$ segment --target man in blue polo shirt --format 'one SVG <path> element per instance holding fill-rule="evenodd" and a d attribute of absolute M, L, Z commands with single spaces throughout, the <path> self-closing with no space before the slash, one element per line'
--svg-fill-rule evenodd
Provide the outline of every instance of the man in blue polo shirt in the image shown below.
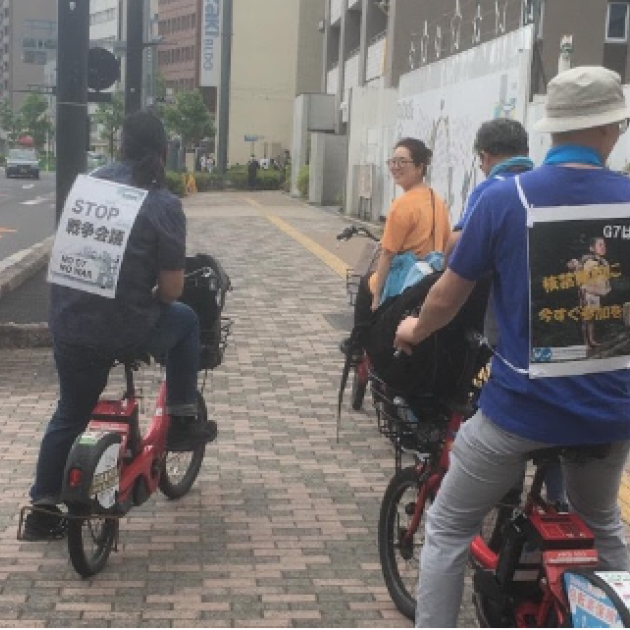
<path fill-rule="evenodd" d="M 630 180 L 603 167 L 619 137 L 627 129 L 630 110 L 626 104 L 618 74 L 600 67 L 579 67 L 557 75 L 549 85 L 545 116 L 534 129 L 552 134 L 552 147 L 541 167 L 488 188 L 475 207 L 442 278 L 432 287 L 418 318 L 406 318 L 399 327 L 394 345 L 406 351 L 449 322 L 465 302 L 477 281 L 489 272 L 493 274 L 493 295 L 500 336 L 498 351 L 505 361 L 493 360 L 491 379 L 483 388 L 479 412 L 462 426 L 451 453 L 451 465 L 428 516 L 422 557 L 416 620 L 417 627 L 455 627 L 461 600 L 469 545 L 479 529 L 484 516 L 522 474 L 529 451 L 547 446 L 611 443 L 608 456 L 579 465 L 563 462 L 569 502 L 594 532 L 602 570 L 627 570 L 629 565 L 624 532 L 617 503 L 618 489 L 630 446 L 630 374 L 626 369 L 551 378 L 530 378 L 530 315 L 527 229 L 529 209 L 535 216 L 536 208 L 558 207 L 558 214 L 571 207 L 604 204 L 630 204 Z"/>
<path fill-rule="evenodd" d="M 534 167 L 534 163 L 528 156 L 529 150 L 527 132 L 519 121 L 509 119 L 499 118 L 482 123 L 476 135 L 474 145 L 474 150 L 477 156 L 479 167 L 487 178 L 474 188 L 468 198 L 464 213 L 454 227 L 444 255 L 448 258 L 459 239 L 462 231 L 484 191 L 496 183 L 530 170 Z"/>

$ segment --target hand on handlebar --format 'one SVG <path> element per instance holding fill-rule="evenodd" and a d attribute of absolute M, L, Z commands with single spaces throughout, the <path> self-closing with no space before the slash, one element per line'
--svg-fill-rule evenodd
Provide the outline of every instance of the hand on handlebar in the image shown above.
<path fill-rule="evenodd" d="M 416 335 L 415 331 L 418 321 L 418 317 L 406 317 L 399 325 L 396 332 L 394 342 L 394 347 L 397 349 L 396 356 L 400 356 L 400 352 L 410 355 L 412 352 L 413 348 L 420 341 L 416 339 Z"/>

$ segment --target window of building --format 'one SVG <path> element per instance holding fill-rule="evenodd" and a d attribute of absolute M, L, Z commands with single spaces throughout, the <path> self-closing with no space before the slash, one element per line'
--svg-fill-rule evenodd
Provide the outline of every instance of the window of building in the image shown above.
<path fill-rule="evenodd" d="M 47 61 L 47 55 L 45 51 L 26 50 L 24 51 L 23 60 L 25 64 L 45 65 Z"/>
<path fill-rule="evenodd" d="M 629 6 L 627 2 L 610 2 L 608 6 L 606 24 L 606 42 L 627 42 L 628 38 L 628 8 Z"/>

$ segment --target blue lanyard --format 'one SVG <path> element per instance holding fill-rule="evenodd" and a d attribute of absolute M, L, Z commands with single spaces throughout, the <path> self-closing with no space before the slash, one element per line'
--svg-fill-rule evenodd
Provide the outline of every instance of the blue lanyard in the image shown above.
<path fill-rule="evenodd" d="M 576 163 L 605 167 L 600 155 L 593 149 L 589 147 L 578 145 L 561 145 L 551 148 L 548 152 L 544 160 L 543 164 L 548 165 L 553 165 L 567 163 Z"/>

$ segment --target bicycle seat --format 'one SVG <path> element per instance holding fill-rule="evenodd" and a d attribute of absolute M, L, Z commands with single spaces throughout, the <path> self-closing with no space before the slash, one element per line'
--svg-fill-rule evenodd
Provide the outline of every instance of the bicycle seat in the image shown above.
<path fill-rule="evenodd" d="M 537 449 L 529 453 L 529 457 L 535 465 L 539 465 L 557 462 L 560 457 L 572 463 L 584 463 L 593 459 L 601 459 L 607 456 L 610 451 L 611 445 L 608 443 L 604 444 L 594 444 L 567 446 L 561 446 Z"/>
<path fill-rule="evenodd" d="M 128 352 L 122 352 L 116 355 L 115 362 L 118 364 L 132 367 L 141 363 L 144 363 L 150 366 L 151 360 L 151 356 L 147 351 L 131 350 Z"/>

